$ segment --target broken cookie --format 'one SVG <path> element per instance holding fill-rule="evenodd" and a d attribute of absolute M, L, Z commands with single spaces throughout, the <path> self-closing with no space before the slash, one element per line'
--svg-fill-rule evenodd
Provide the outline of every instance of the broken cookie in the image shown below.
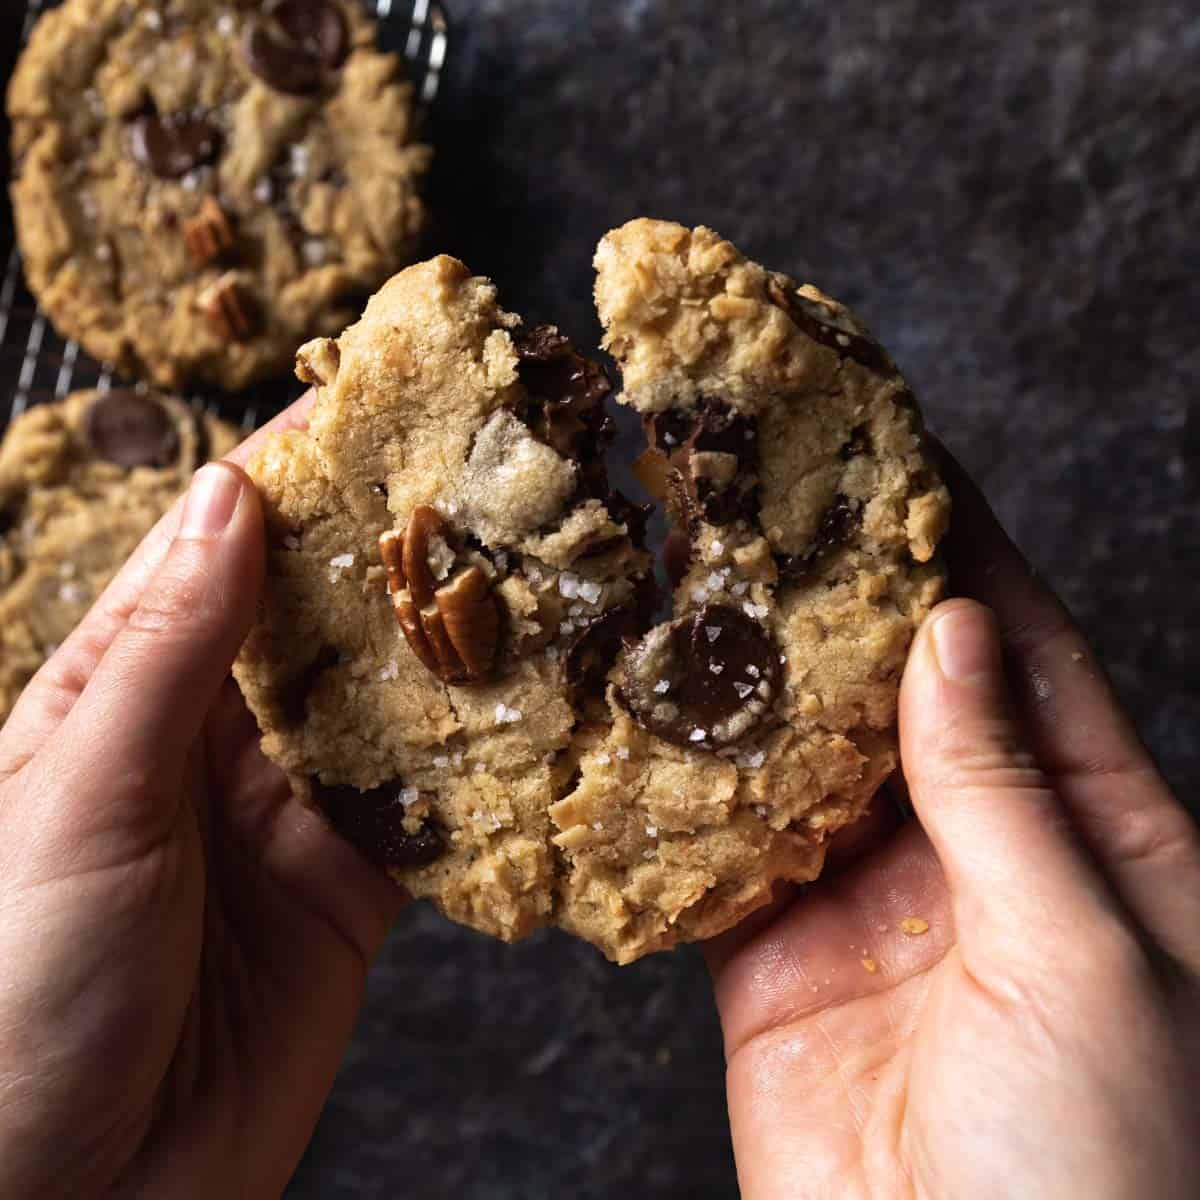
<path fill-rule="evenodd" d="M 390 281 L 344 334 L 302 347 L 298 372 L 319 389 L 309 428 L 273 437 L 248 467 L 265 499 L 271 541 L 266 601 L 235 670 L 271 755 L 358 848 L 452 918 L 510 941 L 551 922 L 591 941 L 617 962 L 720 932 L 769 899 L 774 881 L 814 879 L 831 833 L 858 817 L 895 764 L 898 679 L 914 629 L 941 594 L 945 576 L 935 554 L 949 502 L 923 444 L 920 417 L 891 360 L 840 304 L 746 260 L 712 231 L 638 220 L 606 236 L 597 253 L 597 300 L 609 348 L 623 371 L 622 401 L 641 413 L 648 444 L 637 473 L 669 508 L 672 612 L 661 617 L 642 508 L 610 488 L 603 458 L 612 434 L 607 377 L 552 326 L 529 326 L 500 307 L 494 286 L 446 256 L 408 269 Z"/>

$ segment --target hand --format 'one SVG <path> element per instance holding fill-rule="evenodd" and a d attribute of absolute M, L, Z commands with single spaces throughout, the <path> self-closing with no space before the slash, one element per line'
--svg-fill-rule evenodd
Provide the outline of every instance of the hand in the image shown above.
<path fill-rule="evenodd" d="M 743 1200 L 803 1197 L 944 1197 L 950 1200 L 1195 1197 L 1200 1171 L 1200 845 L 1193 822 L 1169 791 L 1117 705 L 1085 643 L 1057 602 L 1041 588 L 959 467 L 947 468 L 956 505 L 950 563 L 954 586 L 992 607 L 961 598 L 941 605 L 920 630 L 910 654 L 899 702 L 904 775 L 919 819 L 790 903 L 715 942 L 708 950 L 726 1041 L 730 1114 Z M 925 934 L 903 932 L 909 916 L 929 923 Z"/>
<path fill-rule="evenodd" d="M 163 519 L 79 627 L 32 681 L 0 734 L 0 1182 L 0 1196 L 72 1197 L 117 1194 L 207 1198 L 278 1195 L 293 1171 L 328 1092 L 360 1004 L 367 966 L 401 904 L 401 892 L 291 796 L 284 778 L 258 751 L 257 730 L 227 674 L 256 607 L 264 570 L 262 515 L 253 485 L 234 465 L 209 465 L 199 472 L 185 501 Z M 272 427 L 302 425 L 308 404 L 302 401 Z M 244 463 L 262 433 L 231 456 Z"/>

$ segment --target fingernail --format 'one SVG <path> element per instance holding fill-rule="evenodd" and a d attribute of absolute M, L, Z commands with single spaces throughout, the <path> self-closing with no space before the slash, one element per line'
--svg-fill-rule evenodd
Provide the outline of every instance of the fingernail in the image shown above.
<path fill-rule="evenodd" d="M 993 620 L 987 610 L 980 606 L 972 604 L 954 608 L 935 616 L 931 631 L 932 643 L 939 668 L 944 677 L 955 682 L 965 682 L 989 679 L 999 666 L 999 652 Z"/>
<path fill-rule="evenodd" d="M 186 497 L 180 530 L 181 536 L 197 538 L 213 537 L 220 534 L 228 525 L 236 508 L 242 485 L 240 478 L 230 468 L 214 463 L 204 466 L 194 477 Z"/>

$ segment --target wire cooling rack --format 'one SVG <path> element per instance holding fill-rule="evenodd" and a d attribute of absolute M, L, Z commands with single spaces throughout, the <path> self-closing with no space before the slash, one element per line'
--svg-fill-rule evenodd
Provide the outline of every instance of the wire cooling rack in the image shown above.
<path fill-rule="evenodd" d="M 15 238 L 0 285 L 0 431 L 17 414 L 36 403 L 63 397 L 71 391 L 87 389 L 110 390 L 116 378 L 111 370 L 90 358 L 74 340 L 61 339 L 26 287 Z M 379 19 L 381 47 L 404 54 L 422 109 L 428 109 L 437 95 L 448 48 L 448 28 L 444 8 L 433 0 L 364 0 Z M 235 398 L 210 394 L 191 396 L 192 403 L 249 430 L 266 419 L 291 399 L 296 388 L 288 380 L 272 381 Z M 35 23 L 42 13 L 56 6 L 59 0 L 29 0 L 19 40 L 23 48 Z"/>

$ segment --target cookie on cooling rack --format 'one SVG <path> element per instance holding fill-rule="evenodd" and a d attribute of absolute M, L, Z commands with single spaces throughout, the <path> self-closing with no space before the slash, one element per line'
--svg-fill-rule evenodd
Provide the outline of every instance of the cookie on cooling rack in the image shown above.
<path fill-rule="evenodd" d="M 0 722 L 4 721 L 24 686 L 58 644 L 69 634 L 133 549 L 185 487 L 193 471 L 207 459 L 225 454 L 240 440 L 235 429 L 169 396 L 133 391 L 87 392 L 32 407 L 13 419 L 0 444 Z"/>
<path fill-rule="evenodd" d="M 352 842 L 452 918 L 509 941 L 550 923 L 589 939 L 617 962 L 722 931 L 768 899 L 775 879 L 810 880 L 819 872 L 830 833 L 859 816 L 896 761 L 895 712 L 899 677 L 912 633 L 944 585 L 934 549 L 947 521 L 948 498 L 922 445 L 918 410 L 889 358 L 838 303 L 749 262 L 709 230 L 635 221 L 600 244 L 597 295 L 610 347 L 625 369 L 625 400 L 644 414 L 652 444 L 640 470 L 668 495 L 684 546 L 672 613 L 662 616 L 642 535 L 645 513 L 609 488 L 603 471 L 606 377 L 551 327 L 528 328 L 499 307 L 494 286 L 444 256 L 391 279 L 342 337 L 303 346 L 297 371 L 319 390 L 309 429 L 273 437 L 249 465 L 269 511 L 267 597 L 234 671 L 264 733 L 264 748 Z"/>
<path fill-rule="evenodd" d="M 398 57 L 375 49 L 376 26 L 358 0 L 68 0 L 39 19 L 7 93 L 17 176 L 12 187 L 17 232 L 31 289 L 62 334 L 77 338 L 95 358 L 173 389 L 191 382 L 235 390 L 287 369 L 298 344 L 317 333 L 337 331 L 357 313 L 365 296 L 408 260 L 426 219 L 416 188 L 429 163 L 430 149 L 413 141 L 414 98 Z"/>

